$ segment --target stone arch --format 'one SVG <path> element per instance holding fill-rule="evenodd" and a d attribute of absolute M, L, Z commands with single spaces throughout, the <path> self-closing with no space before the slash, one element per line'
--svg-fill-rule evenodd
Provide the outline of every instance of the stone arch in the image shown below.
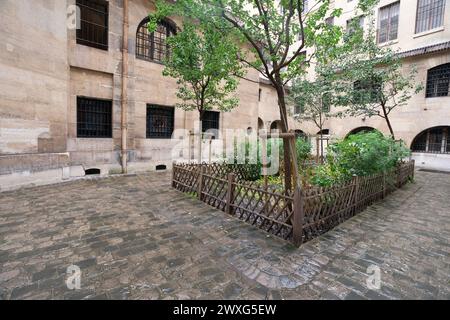
<path fill-rule="evenodd" d="M 364 132 L 367 132 L 380 131 L 375 128 L 368 126 L 363 126 L 355 128 L 349 132 L 346 136 L 346 138 L 350 136 L 351 135 Z"/>
<path fill-rule="evenodd" d="M 271 132 L 273 130 L 277 130 L 281 131 L 282 126 L 281 125 L 281 120 L 276 120 L 272 122 L 270 128 Z"/>
<path fill-rule="evenodd" d="M 258 130 L 263 130 L 265 129 L 265 125 L 263 120 L 259 117 L 258 118 Z"/>
<path fill-rule="evenodd" d="M 413 140 L 410 147 L 413 152 L 420 153 L 450 154 L 450 126 L 436 126 L 424 130 L 419 133 Z"/>

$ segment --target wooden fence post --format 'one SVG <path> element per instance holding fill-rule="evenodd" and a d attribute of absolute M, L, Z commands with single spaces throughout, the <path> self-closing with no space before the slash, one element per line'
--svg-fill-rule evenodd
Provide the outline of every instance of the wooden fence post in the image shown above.
<path fill-rule="evenodd" d="M 386 179 L 387 181 L 386 177 L 386 174 L 388 173 L 384 172 L 383 173 L 383 187 L 382 198 L 384 199 L 386 196 L 387 192 Z"/>
<path fill-rule="evenodd" d="M 177 167 L 175 163 L 173 163 L 172 168 L 172 187 L 175 188 L 175 171 Z"/>
<path fill-rule="evenodd" d="M 360 184 L 360 179 L 357 175 L 356 177 L 354 177 L 355 188 L 354 205 L 354 216 L 358 211 L 359 196 Z"/>
<path fill-rule="evenodd" d="M 200 169 L 199 173 L 198 182 L 197 190 L 198 198 L 201 202 L 202 199 L 202 195 L 203 181 L 204 170 L 206 168 L 202 165 L 200 165 Z"/>
<path fill-rule="evenodd" d="M 300 188 L 296 187 L 294 192 L 293 205 L 293 218 L 292 222 L 293 228 L 293 242 L 295 246 L 299 247 L 302 245 L 303 239 L 304 212 L 304 200 Z"/>
<path fill-rule="evenodd" d="M 233 207 L 232 208 L 232 203 L 234 196 L 234 192 L 235 174 L 233 173 L 229 173 L 228 176 L 227 190 L 226 201 L 226 210 L 225 210 L 227 214 L 232 215 Z"/>

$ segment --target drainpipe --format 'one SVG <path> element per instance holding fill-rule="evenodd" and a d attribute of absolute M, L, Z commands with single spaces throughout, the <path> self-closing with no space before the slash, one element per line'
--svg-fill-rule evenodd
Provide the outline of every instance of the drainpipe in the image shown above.
<path fill-rule="evenodd" d="M 125 175 L 127 172 L 127 132 L 128 126 L 127 115 L 128 107 L 127 96 L 128 74 L 128 31 L 129 27 L 128 6 L 128 0 L 123 0 L 123 32 L 122 55 L 122 90 L 121 99 L 122 97 L 121 106 L 121 159 L 122 171 Z"/>

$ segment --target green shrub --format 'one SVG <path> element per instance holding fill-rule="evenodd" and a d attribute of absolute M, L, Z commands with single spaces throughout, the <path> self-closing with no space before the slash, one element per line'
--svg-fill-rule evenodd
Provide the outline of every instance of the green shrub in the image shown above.
<path fill-rule="evenodd" d="M 395 141 L 388 137 L 383 136 L 380 132 L 369 132 L 356 134 L 330 145 L 328 149 L 327 162 L 316 169 L 311 181 L 314 185 L 327 186 L 342 182 L 350 179 L 354 176 L 363 176 L 370 175 L 390 170 L 399 164 L 402 160 L 410 155 L 410 151 L 403 142 Z"/>

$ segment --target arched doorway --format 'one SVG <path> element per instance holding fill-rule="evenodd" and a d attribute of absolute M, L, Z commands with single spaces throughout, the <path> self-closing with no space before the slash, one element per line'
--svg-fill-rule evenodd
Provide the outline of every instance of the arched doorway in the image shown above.
<path fill-rule="evenodd" d="M 366 126 L 362 126 L 364 127 L 359 127 L 354 129 L 348 133 L 346 137 L 349 137 L 351 135 L 366 132 L 366 133 L 369 132 L 378 131 L 378 130 L 372 127 Z"/>
<path fill-rule="evenodd" d="M 264 130 L 265 128 L 264 121 L 260 118 L 258 118 L 258 130 Z"/>
<path fill-rule="evenodd" d="M 302 138 L 306 140 L 308 137 L 308 135 L 303 131 L 299 129 L 295 130 L 294 131 L 295 134 L 297 139 Z"/>
<path fill-rule="evenodd" d="M 450 154 L 450 126 L 441 126 L 427 129 L 418 134 L 413 141 L 411 147 L 412 152 L 419 153 Z"/>
<path fill-rule="evenodd" d="M 328 129 L 324 129 L 320 131 L 316 134 L 319 135 L 328 135 L 330 134 L 330 130 Z"/>
<path fill-rule="evenodd" d="M 271 132 L 272 131 L 276 131 L 275 130 L 281 131 L 281 121 L 279 120 L 275 120 L 277 121 L 273 121 L 270 127 Z"/>

